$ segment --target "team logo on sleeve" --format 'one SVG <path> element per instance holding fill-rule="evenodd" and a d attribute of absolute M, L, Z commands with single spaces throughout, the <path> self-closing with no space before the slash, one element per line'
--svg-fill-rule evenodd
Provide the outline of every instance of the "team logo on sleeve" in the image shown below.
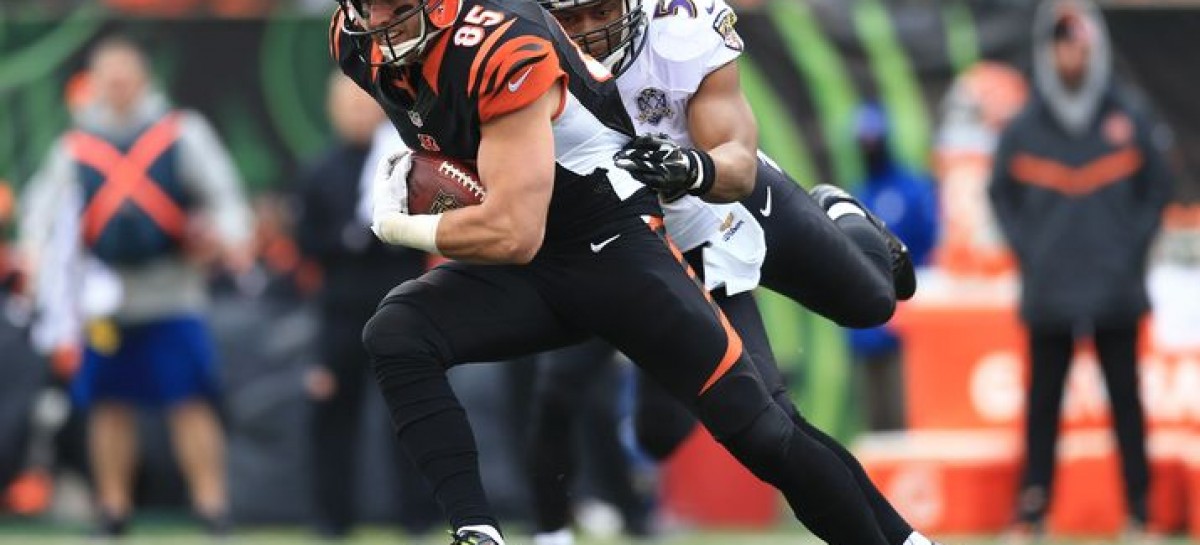
<path fill-rule="evenodd" d="M 655 88 L 644 88 L 638 95 L 636 101 L 639 112 L 638 121 L 652 125 L 658 125 L 664 118 L 673 116 L 674 112 L 670 105 L 665 91 Z"/>
<path fill-rule="evenodd" d="M 723 37 L 724 45 L 730 49 L 737 51 L 742 51 L 744 47 L 744 43 L 734 27 L 737 21 L 737 15 L 730 9 L 724 9 L 717 17 L 714 23 L 714 30 Z"/>
<path fill-rule="evenodd" d="M 423 121 L 419 113 L 413 110 L 407 111 L 410 122 L 417 128 L 423 127 Z"/>

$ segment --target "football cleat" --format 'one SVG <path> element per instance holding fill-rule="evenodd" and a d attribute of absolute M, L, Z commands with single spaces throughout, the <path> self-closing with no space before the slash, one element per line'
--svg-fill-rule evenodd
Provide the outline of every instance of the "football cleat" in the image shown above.
<path fill-rule="evenodd" d="M 450 545 L 499 545 L 496 540 L 484 533 L 470 530 L 460 530 L 452 535 L 453 539 Z"/>
<path fill-rule="evenodd" d="M 827 212 L 837 203 L 847 203 L 859 208 L 880 233 L 888 248 L 891 258 L 891 270 L 894 290 L 897 300 L 910 300 L 916 291 L 915 269 L 907 246 L 889 229 L 884 222 L 869 210 L 857 199 L 841 188 L 830 184 L 818 184 L 809 192 L 820 207 Z"/>

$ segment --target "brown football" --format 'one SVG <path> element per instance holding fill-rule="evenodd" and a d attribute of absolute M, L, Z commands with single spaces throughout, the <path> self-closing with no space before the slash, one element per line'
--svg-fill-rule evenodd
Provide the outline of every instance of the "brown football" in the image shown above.
<path fill-rule="evenodd" d="M 486 193 L 475 169 L 464 162 L 441 155 L 418 151 L 413 154 L 412 165 L 407 177 L 408 199 L 408 213 L 413 214 L 436 214 L 463 207 L 481 204 Z"/>

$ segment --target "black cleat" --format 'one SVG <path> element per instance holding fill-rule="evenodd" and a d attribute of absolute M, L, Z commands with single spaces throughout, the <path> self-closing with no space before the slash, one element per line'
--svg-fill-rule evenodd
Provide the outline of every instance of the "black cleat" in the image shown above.
<path fill-rule="evenodd" d="M 844 202 L 854 205 L 863 211 L 869 221 L 878 229 L 886 244 L 891 256 L 891 268 L 894 290 L 897 300 L 910 300 L 916 291 L 916 283 L 915 270 L 907 246 L 887 227 L 885 223 L 868 209 L 857 199 L 841 188 L 830 184 L 818 184 L 809 192 L 819 206 L 827 212 L 835 203 Z"/>
<path fill-rule="evenodd" d="M 484 533 L 468 530 L 461 530 L 452 534 L 453 540 L 450 545 L 498 545 L 498 543 L 491 537 Z"/>

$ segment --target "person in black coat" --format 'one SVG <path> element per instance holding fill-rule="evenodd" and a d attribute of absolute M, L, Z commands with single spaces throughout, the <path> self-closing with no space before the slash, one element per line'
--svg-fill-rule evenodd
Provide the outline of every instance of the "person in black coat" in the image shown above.
<path fill-rule="evenodd" d="M 363 408 L 368 359 L 362 344 L 362 328 L 376 308 L 377 302 L 398 282 L 421 275 L 427 258 L 424 252 L 383 244 L 370 232 L 369 196 L 364 195 L 374 169 L 372 138 L 385 119 L 377 104 L 347 78 L 337 73 L 330 83 L 328 111 L 339 140 L 301 179 L 301 211 L 297 225 L 297 238 L 303 254 L 319 263 L 323 272 L 323 284 L 316 297 L 321 323 L 319 346 L 321 364 L 307 375 L 306 384 L 315 403 L 312 422 L 312 451 L 315 474 L 314 490 L 319 532 L 326 537 L 343 537 L 349 532 L 356 518 L 354 471 Z M 410 533 L 424 533 L 441 517 L 426 483 L 416 474 L 411 461 L 397 450 L 395 467 L 400 468 L 400 524 Z M 377 145 L 386 147 L 392 141 L 384 139 Z"/>
<path fill-rule="evenodd" d="M 1121 455 L 1130 530 L 1141 533 L 1147 520 L 1146 498 L 1149 482 L 1143 412 L 1138 391 L 1137 354 L 1140 321 L 1149 309 L 1145 278 L 1148 256 L 1164 208 L 1172 193 L 1172 181 L 1161 149 L 1144 114 L 1110 82 L 1109 48 L 1102 18 L 1094 7 L 1080 0 L 1045 2 L 1035 24 L 1034 94 L 1026 109 L 1004 130 L 996 156 L 989 193 L 999 222 L 1017 258 L 1022 282 L 1020 315 L 1028 329 L 1032 369 L 1026 419 L 1026 459 L 1017 514 L 1019 533 L 1038 534 L 1050 502 L 1061 401 L 1076 338 L 1089 336 L 1094 342 L 1108 389 Z"/>

